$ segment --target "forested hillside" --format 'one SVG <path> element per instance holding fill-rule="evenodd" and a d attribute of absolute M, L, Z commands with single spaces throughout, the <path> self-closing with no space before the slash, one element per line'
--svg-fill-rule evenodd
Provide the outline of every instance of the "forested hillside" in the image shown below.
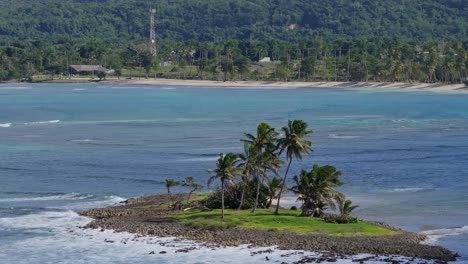
<path fill-rule="evenodd" d="M 218 41 L 226 39 L 253 40 L 282 40 L 292 42 L 302 41 L 318 36 L 328 39 L 364 37 L 399 37 L 403 39 L 421 40 L 436 39 L 451 39 L 466 40 L 468 24 L 468 0 L 280 0 L 98 0 L 0 0 L 0 44 L 10 44 L 17 40 L 34 40 L 41 39 L 56 42 L 64 38 L 81 39 L 95 37 L 115 43 L 127 43 L 141 40 L 148 35 L 148 11 L 150 7 L 158 9 L 156 25 L 159 38 L 183 41 L 191 39 L 206 41 Z"/>

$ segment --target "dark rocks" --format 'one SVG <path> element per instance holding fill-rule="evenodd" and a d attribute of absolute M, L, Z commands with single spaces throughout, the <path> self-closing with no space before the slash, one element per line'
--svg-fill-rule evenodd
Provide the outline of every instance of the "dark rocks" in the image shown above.
<path fill-rule="evenodd" d="M 152 251 L 148 253 L 151 255 L 156 254 L 154 253 L 156 252 Z"/>
<path fill-rule="evenodd" d="M 396 255 L 426 259 L 440 260 L 442 263 L 456 259 L 456 255 L 443 247 L 420 244 L 426 238 L 422 235 L 401 231 L 398 235 L 383 236 L 339 237 L 315 234 L 309 235 L 303 235 L 287 232 L 270 232 L 266 230 L 250 230 L 230 229 L 213 231 L 201 229 L 196 229 L 178 224 L 169 217 L 174 211 L 167 209 L 161 209 L 161 205 L 168 201 L 167 195 L 159 195 L 155 196 L 145 197 L 128 200 L 126 204 L 115 207 L 88 210 L 80 214 L 96 219 L 85 227 L 94 228 L 111 229 L 117 232 L 128 232 L 143 235 L 152 235 L 162 237 L 177 237 L 207 244 L 214 249 L 213 245 L 222 246 L 236 246 L 246 244 L 254 246 L 277 246 L 281 249 L 292 250 L 301 250 L 319 252 L 333 252 L 333 256 L 318 257 L 313 261 L 326 262 L 336 262 L 336 255 L 353 255 L 366 253 L 384 256 Z M 177 251 L 183 253 L 194 249 L 188 248 Z M 254 254 L 271 253 L 259 251 Z M 391 228 L 380 222 L 380 226 Z"/>
<path fill-rule="evenodd" d="M 198 248 L 194 247 L 188 247 L 190 248 L 185 248 L 176 250 L 175 253 L 187 253 Z"/>
<path fill-rule="evenodd" d="M 159 254 L 167 254 L 167 252 L 165 251 L 160 251 Z"/>

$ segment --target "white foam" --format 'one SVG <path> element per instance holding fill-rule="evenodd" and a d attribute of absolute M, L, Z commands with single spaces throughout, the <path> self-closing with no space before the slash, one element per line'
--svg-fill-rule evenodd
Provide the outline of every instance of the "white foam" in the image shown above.
<path fill-rule="evenodd" d="M 170 87 L 162 87 L 161 90 L 175 90 L 178 88 Z"/>
<path fill-rule="evenodd" d="M 395 188 L 389 191 L 392 192 L 418 192 L 424 190 L 424 188 L 416 187 L 411 187 L 407 188 Z"/>
<path fill-rule="evenodd" d="M 73 210 L 82 210 L 94 208 L 100 208 L 118 204 L 121 202 L 126 200 L 125 198 L 117 196 L 107 196 L 102 200 L 92 201 L 88 201 L 77 203 L 69 204 L 64 206 L 58 207 L 62 209 Z"/>
<path fill-rule="evenodd" d="M 11 123 L 0 123 L 0 128 L 7 128 L 11 126 Z"/>
<path fill-rule="evenodd" d="M 209 248 L 195 242 L 170 238 L 151 237 L 141 236 L 124 232 L 116 233 L 110 230 L 88 229 L 78 228 L 87 224 L 91 219 L 83 217 L 72 211 L 60 211 L 58 212 L 46 212 L 9 218 L 0 218 L 0 226 L 12 229 L 27 229 L 29 235 L 21 239 L 12 241 L 8 243 L 0 243 L 0 250 L 3 262 L 20 264 L 25 263 L 98 263 L 104 264 L 111 263 L 134 263 L 139 264 L 150 263 L 266 263 L 295 262 L 306 256 L 311 257 L 318 257 L 321 253 L 289 250 L 279 250 L 273 247 L 249 247 L 245 245 L 234 247 Z M 372 256 L 367 254 L 361 254 L 345 259 L 338 259 L 337 263 L 351 263 L 360 259 Z M 185 249 L 190 247 L 194 249 L 186 253 L 176 253 L 180 249 Z M 384 263 L 383 258 L 365 263 Z M 414 264 L 421 260 L 412 261 L 408 259 L 400 258 Z M 257 253 L 271 248 L 273 252 Z M 165 250 L 165 254 L 158 253 Z"/>
<path fill-rule="evenodd" d="M 197 158 L 183 159 L 179 160 L 179 161 L 196 162 L 203 162 L 212 161 L 216 161 L 220 158 L 218 157 L 199 157 L 201 158 Z"/>
<path fill-rule="evenodd" d="M 75 142 L 80 142 L 82 143 L 91 142 L 95 141 L 92 139 L 88 139 L 89 138 L 85 139 L 75 139 L 70 141 Z"/>
<path fill-rule="evenodd" d="M 360 138 L 360 136 L 346 135 L 330 134 L 328 136 L 329 138 L 338 139 L 351 139 Z"/>
<path fill-rule="evenodd" d="M 36 201 L 43 201 L 64 200 L 81 200 L 86 199 L 92 197 L 89 195 L 82 195 L 78 193 L 66 193 L 68 194 L 52 195 L 47 196 L 27 197 L 22 197 L 4 198 L 0 198 L 0 202 L 17 202 Z"/>
<path fill-rule="evenodd" d="M 425 235 L 428 237 L 427 238 L 424 242 L 424 243 L 429 244 L 434 244 L 440 239 L 444 237 L 451 236 L 456 236 L 464 234 L 468 234 L 468 226 L 462 226 L 464 227 L 453 228 L 439 229 L 433 230 L 429 230 L 421 232 L 420 233 Z"/>
<path fill-rule="evenodd" d="M 26 125 L 33 125 L 48 124 L 58 123 L 61 121 L 59 120 L 51 120 L 47 121 L 43 121 L 31 122 L 23 123 Z"/>
<path fill-rule="evenodd" d="M 76 91 L 84 91 L 88 89 L 80 88 L 75 88 L 71 90 Z"/>

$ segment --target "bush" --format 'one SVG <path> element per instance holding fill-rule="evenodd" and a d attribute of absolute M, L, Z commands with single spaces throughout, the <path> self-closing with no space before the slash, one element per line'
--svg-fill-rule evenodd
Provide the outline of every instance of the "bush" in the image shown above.
<path fill-rule="evenodd" d="M 234 185 L 236 186 L 231 186 L 225 189 L 225 208 L 233 209 L 237 209 L 239 207 L 242 190 L 238 185 Z M 248 185 L 245 191 L 243 205 L 241 209 L 246 209 L 253 208 L 255 202 L 256 190 L 256 181 L 251 181 Z M 221 209 L 221 190 L 218 189 L 210 194 L 205 202 L 205 206 L 210 209 Z M 267 188 L 262 185 L 260 189 L 260 193 L 259 197 L 258 208 L 265 208 L 268 200 L 268 193 Z"/>
<path fill-rule="evenodd" d="M 323 214 L 321 217 L 324 221 L 328 223 L 343 224 L 358 223 L 358 218 L 357 218 L 350 216 L 343 215 L 329 214 Z"/>
<path fill-rule="evenodd" d="M 293 206 L 289 209 L 291 210 L 295 210 L 294 211 L 299 209 L 295 206 Z"/>
<path fill-rule="evenodd" d="M 96 73 L 96 76 L 100 79 L 98 80 L 102 80 L 106 78 L 107 74 L 105 72 L 99 71 Z"/>

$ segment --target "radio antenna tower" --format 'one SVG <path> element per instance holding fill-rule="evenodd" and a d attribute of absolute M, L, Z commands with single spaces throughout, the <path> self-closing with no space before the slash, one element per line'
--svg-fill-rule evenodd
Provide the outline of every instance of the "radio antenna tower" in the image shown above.
<path fill-rule="evenodd" d="M 150 9 L 150 51 L 153 56 L 157 56 L 156 40 L 155 21 L 155 17 L 156 9 Z"/>

